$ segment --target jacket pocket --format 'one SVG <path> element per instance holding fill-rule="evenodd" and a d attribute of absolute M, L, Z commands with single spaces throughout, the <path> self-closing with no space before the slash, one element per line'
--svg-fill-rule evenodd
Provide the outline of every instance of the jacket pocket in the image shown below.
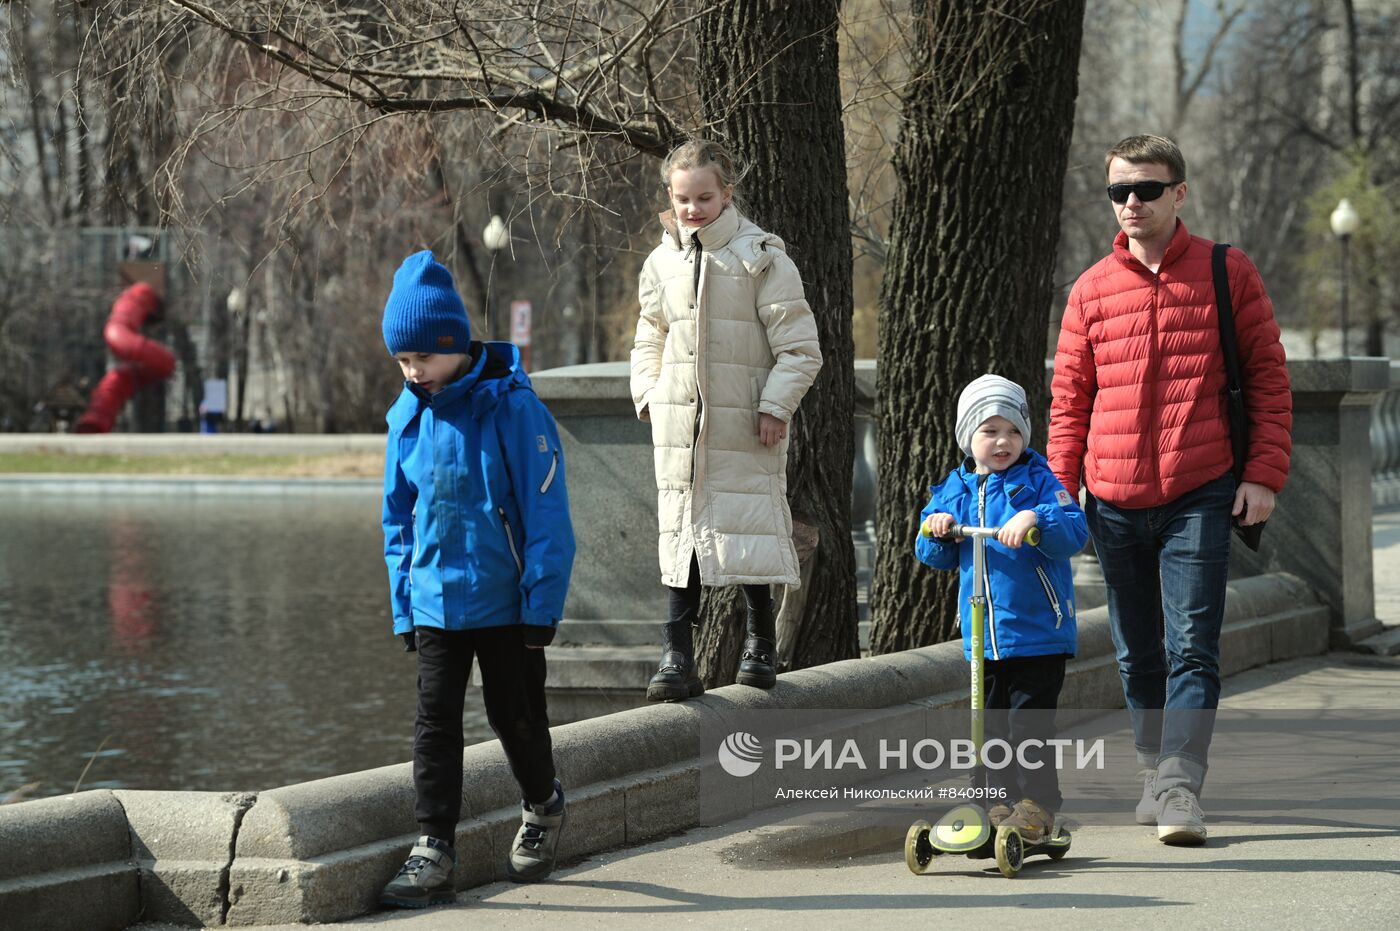
<path fill-rule="evenodd" d="M 519 553 L 513 531 L 509 520 L 503 507 L 498 506 L 497 510 L 502 522 L 506 538 L 507 545 L 511 555 L 516 565 L 518 574 L 523 574 L 523 562 Z"/>
<path fill-rule="evenodd" d="M 751 394 L 752 426 L 756 443 L 759 429 L 759 405 L 761 397 L 761 386 L 757 376 L 752 376 L 750 380 L 751 382 Z"/>
<path fill-rule="evenodd" d="M 1057 593 L 1053 584 L 1048 575 L 1042 567 L 1037 566 L 1035 570 L 1043 588 L 1045 595 L 1056 618 L 1055 629 L 1060 629 L 1063 619 L 1063 613 Z"/>
<path fill-rule="evenodd" d="M 546 494 L 553 482 L 557 473 L 559 462 L 559 451 L 556 447 L 553 451 L 551 466 L 539 489 L 541 495 Z"/>

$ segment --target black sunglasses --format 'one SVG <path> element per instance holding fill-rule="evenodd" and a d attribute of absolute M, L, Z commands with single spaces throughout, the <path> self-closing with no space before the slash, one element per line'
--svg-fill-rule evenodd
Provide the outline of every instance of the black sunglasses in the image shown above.
<path fill-rule="evenodd" d="M 1107 193 L 1112 202 L 1118 204 L 1125 204 L 1128 200 L 1130 195 L 1136 194 L 1139 200 L 1145 203 L 1155 200 L 1162 196 L 1166 188 L 1181 183 L 1181 180 L 1171 182 L 1147 181 L 1132 183 L 1115 183 L 1107 186 Z"/>

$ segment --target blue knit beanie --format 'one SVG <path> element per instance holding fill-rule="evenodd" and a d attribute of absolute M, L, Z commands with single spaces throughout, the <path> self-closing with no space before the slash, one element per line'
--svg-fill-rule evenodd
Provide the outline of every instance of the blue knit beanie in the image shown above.
<path fill-rule="evenodd" d="M 424 250 L 407 257 L 395 274 L 392 289 L 385 304 L 382 328 L 384 341 L 391 356 L 403 352 L 428 353 L 468 353 L 471 339 L 470 326 L 464 305 L 457 292 L 450 271 L 435 260 L 432 251 Z"/>

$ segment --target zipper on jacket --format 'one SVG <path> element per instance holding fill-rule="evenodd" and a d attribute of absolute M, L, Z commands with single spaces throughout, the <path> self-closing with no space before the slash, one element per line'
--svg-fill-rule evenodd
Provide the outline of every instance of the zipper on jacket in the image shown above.
<path fill-rule="evenodd" d="M 694 365 L 694 375 L 696 383 L 696 395 L 697 403 L 691 447 L 691 460 L 690 483 L 693 492 L 695 483 L 697 454 L 702 426 L 702 418 L 705 404 L 700 382 L 700 376 L 703 354 L 700 344 L 702 337 L 700 315 L 700 303 L 699 290 L 703 265 L 703 246 L 697 231 L 691 240 L 691 255 L 693 263 L 693 308 L 695 312 L 696 361 Z"/>
<path fill-rule="evenodd" d="M 1059 630 L 1063 619 L 1058 597 L 1053 585 L 1047 574 L 1041 566 L 1036 566 L 1035 570 L 1039 578 L 1047 598 L 1056 617 L 1055 629 Z"/>
<path fill-rule="evenodd" d="M 502 522 L 505 531 L 508 547 L 517 567 L 518 574 L 523 574 L 523 563 L 516 546 L 512 528 L 505 511 L 503 507 L 498 506 L 497 510 Z"/>
<path fill-rule="evenodd" d="M 701 264 L 703 256 L 703 244 L 699 238 L 698 233 L 692 237 L 691 244 L 691 258 L 693 262 L 693 294 L 694 292 L 698 311 L 698 294 L 701 272 Z"/>
<path fill-rule="evenodd" d="M 983 558 L 983 585 L 986 602 L 987 639 L 992 648 L 993 660 L 1000 660 L 996 636 L 996 628 L 992 595 L 989 565 L 989 560 Z M 986 526 L 986 486 L 991 476 L 980 476 L 978 483 L 978 526 Z M 987 540 L 982 543 L 985 549 Z"/>
<path fill-rule="evenodd" d="M 556 474 L 559 460 L 559 452 L 557 448 L 553 452 L 552 460 L 550 468 L 546 476 L 539 489 L 539 494 L 545 494 L 551 486 Z"/>
<path fill-rule="evenodd" d="M 1152 355 L 1152 376 L 1148 386 L 1151 393 L 1149 407 L 1151 415 L 1147 427 L 1150 446 L 1149 460 L 1151 467 L 1152 487 L 1161 489 L 1160 466 L 1158 457 L 1157 402 L 1157 389 L 1160 366 L 1158 315 L 1160 307 L 1159 295 L 1161 284 L 1159 272 L 1152 272 L 1151 329 L 1150 351 Z"/>

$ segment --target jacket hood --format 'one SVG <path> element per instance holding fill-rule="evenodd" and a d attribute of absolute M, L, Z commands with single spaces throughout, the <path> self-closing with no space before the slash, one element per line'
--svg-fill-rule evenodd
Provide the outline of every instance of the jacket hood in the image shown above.
<path fill-rule="evenodd" d="M 427 396 L 406 381 L 401 393 L 385 415 L 390 431 L 401 432 L 426 408 L 442 409 L 455 404 L 470 403 L 473 416 L 479 418 L 493 410 L 505 393 L 515 388 L 533 388 L 528 376 L 523 367 L 519 349 L 513 343 L 503 341 L 473 342 L 472 349 L 477 359 L 467 373 L 434 395 Z"/>

